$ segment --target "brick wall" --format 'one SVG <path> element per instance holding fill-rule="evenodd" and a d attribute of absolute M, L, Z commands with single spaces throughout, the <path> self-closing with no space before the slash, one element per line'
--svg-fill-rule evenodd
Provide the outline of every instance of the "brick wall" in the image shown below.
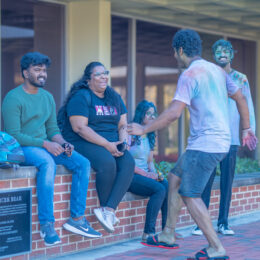
<path fill-rule="evenodd" d="M 37 200 L 35 184 L 35 178 L 31 176 L 27 177 L 10 179 L 0 179 L 0 189 L 3 190 L 32 187 L 32 253 L 5 259 L 13 260 L 24 259 L 30 259 L 38 257 L 71 253 L 75 251 L 84 250 L 103 245 L 133 238 L 141 236 L 143 230 L 145 218 L 145 212 L 147 199 L 138 199 L 132 200 L 132 195 L 128 193 L 120 204 L 116 213 L 120 220 L 120 224 L 116 228 L 114 234 L 109 234 L 103 230 L 93 214 L 93 209 L 98 206 L 97 194 L 95 188 L 95 173 L 91 174 L 88 193 L 86 215 L 93 228 L 101 232 L 104 237 L 97 239 L 89 239 L 78 235 L 74 235 L 61 228 L 62 224 L 70 217 L 69 208 L 71 181 L 71 174 L 66 173 L 56 175 L 55 186 L 54 205 L 56 222 L 55 227 L 63 243 L 53 247 L 45 247 L 44 243 L 39 234 L 39 224 L 37 214 Z M 238 215 L 248 213 L 252 211 L 260 210 L 260 184 L 252 184 L 248 186 L 234 187 L 233 190 L 232 203 L 230 211 L 230 216 Z M 218 214 L 219 200 L 219 190 L 213 190 L 211 199 L 210 212 L 212 218 L 216 218 Z M 181 227 L 194 224 L 186 208 L 183 205 L 177 227 Z M 157 231 L 160 231 L 160 217 L 157 223 Z"/>

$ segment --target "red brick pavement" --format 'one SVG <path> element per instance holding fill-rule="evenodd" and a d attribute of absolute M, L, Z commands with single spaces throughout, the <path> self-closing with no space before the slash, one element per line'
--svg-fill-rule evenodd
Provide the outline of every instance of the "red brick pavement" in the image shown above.
<path fill-rule="evenodd" d="M 125 253 L 116 254 L 100 258 L 97 260 L 129 260 L 127 259 L 136 260 L 153 260 L 157 259 L 164 260 L 164 259 L 185 260 L 188 256 L 192 256 L 199 250 L 207 246 L 207 243 L 204 237 L 191 236 L 178 241 L 181 249 L 171 250 L 161 249 L 157 248 L 145 247 L 134 250 L 123 252 Z M 235 235 L 230 237 L 219 235 L 219 236 L 223 244 L 227 251 L 227 255 L 229 255 L 231 260 L 260 260 L 260 221 L 247 224 L 241 225 L 234 227 Z"/>

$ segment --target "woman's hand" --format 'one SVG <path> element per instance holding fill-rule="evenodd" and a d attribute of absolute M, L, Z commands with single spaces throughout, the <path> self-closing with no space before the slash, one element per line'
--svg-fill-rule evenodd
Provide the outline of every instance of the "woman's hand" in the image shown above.
<path fill-rule="evenodd" d="M 158 174 L 154 172 L 148 172 L 147 176 L 146 177 L 156 180 L 158 180 Z"/>
<path fill-rule="evenodd" d="M 122 156 L 125 153 L 123 153 L 119 151 L 118 152 L 117 145 L 121 143 L 122 143 L 122 141 L 118 141 L 116 142 L 107 142 L 105 146 L 104 146 L 113 156 L 118 157 Z"/>

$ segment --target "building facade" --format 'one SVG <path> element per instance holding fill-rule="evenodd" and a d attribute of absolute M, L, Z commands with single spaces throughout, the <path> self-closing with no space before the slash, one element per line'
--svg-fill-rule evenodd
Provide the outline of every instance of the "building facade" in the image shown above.
<path fill-rule="evenodd" d="M 213 61 L 211 47 L 216 40 L 223 37 L 231 41 L 236 52 L 233 67 L 247 75 L 251 86 L 251 90 L 256 113 L 257 127 L 257 136 L 260 136 L 260 123 L 257 116 L 260 111 L 260 106 L 258 101 L 260 80 L 260 4 L 255 0 L 242 1 L 206 0 L 163 0 L 53 0 L 1 0 L 1 7 L 1 102 L 9 90 L 22 83 L 19 62 L 22 55 L 29 51 L 39 51 L 51 57 L 52 64 L 48 72 L 48 82 L 46 87 L 54 96 L 58 109 L 62 104 L 64 98 L 72 83 L 81 77 L 85 67 L 89 62 L 97 60 L 103 63 L 111 72 L 111 84 L 121 95 L 126 103 L 131 121 L 136 104 L 144 98 L 154 102 L 157 106 L 159 113 L 165 109 L 170 102 L 175 91 L 179 72 L 171 46 L 172 37 L 177 30 L 184 27 L 193 28 L 199 32 L 203 41 L 203 58 Z M 183 150 L 187 134 L 188 113 L 184 114 L 179 122 L 173 123 L 169 128 L 159 131 L 157 151 L 161 159 L 165 159 L 165 155 L 170 157 Z M 259 152 L 254 156 L 259 159 Z"/>

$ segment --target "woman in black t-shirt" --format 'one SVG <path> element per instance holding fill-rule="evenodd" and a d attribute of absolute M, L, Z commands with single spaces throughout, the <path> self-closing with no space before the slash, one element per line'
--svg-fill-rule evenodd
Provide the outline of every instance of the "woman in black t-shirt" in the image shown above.
<path fill-rule="evenodd" d="M 127 111 L 125 106 L 120 96 L 112 88 L 108 86 L 109 71 L 105 69 L 104 65 L 98 62 L 92 62 L 86 66 L 83 77 L 73 85 L 58 116 L 58 121 L 62 131 L 64 138 L 73 144 L 76 150 L 90 160 L 92 168 L 96 171 L 96 186 L 97 192 L 100 202 L 100 208 L 94 209 L 94 214 L 107 232 L 114 232 L 114 226 L 120 222 L 115 214 L 115 210 L 131 184 L 134 172 L 134 161 L 131 155 L 126 149 L 126 145 L 128 137 L 126 129 L 127 121 L 126 115 Z"/>

